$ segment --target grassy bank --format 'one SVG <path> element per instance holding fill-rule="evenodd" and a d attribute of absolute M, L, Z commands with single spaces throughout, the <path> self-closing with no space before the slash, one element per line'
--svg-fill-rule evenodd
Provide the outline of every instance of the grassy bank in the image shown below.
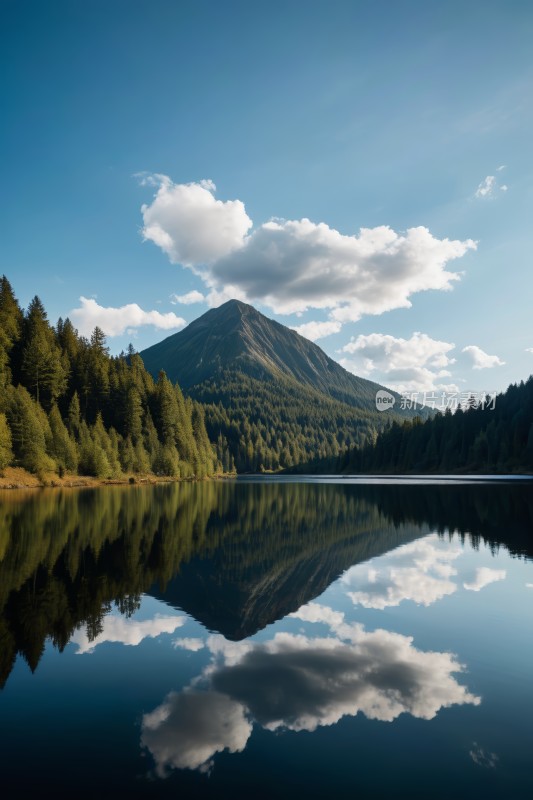
<path fill-rule="evenodd" d="M 165 476 L 157 476 L 153 474 L 133 475 L 125 475 L 119 478 L 107 479 L 101 479 L 90 476 L 82 476 L 75 474 L 65 474 L 61 477 L 54 473 L 36 475 L 18 467 L 7 467 L 0 474 L 0 489 L 28 489 L 50 487 L 94 487 L 107 485 L 152 484 L 166 482 L 178 482 L 182 480 L 190 481 L 192 478 L 177 478 Z M 214 478 L 223 477 L 220 475 L 215 475 Z M 231 475 L 224 475 L 224 477 L 231 477 Z"/>

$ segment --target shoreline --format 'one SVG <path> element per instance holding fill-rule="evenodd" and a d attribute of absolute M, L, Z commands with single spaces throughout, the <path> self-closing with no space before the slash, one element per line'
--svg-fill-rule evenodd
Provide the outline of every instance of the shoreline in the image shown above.
<path fill-rule="evenodd" d="M 119 478 L 99 478 L 91 476 L 67 475 L 60 477 L 53 473 L 40 477 L 20 467 L 7 467 L 0 474 L 0 490 L 40 489 L 47 488 L 93 488 L 112 485 L 125 486 L 154 485 L 160 483 L 195 482 L 206 480 L 217 480 L 236 477 L 232 474 L 224 475 L 214 475 L 207 478 L 186 478 L 166 476 L 159 476 L 151 474 L 135 475 L 129 475 Z"/>
<path fill-rule="evenodd" d="M 53 473 L 40 477 L 19 467 L 7 467 L 0 475 L 0 491 L 59 488 L 95 488 L 109 486 L 144 486 L 164 483 L 199 482 L 209 480 L 223 480 L 241 478 L 245 481 L 260 478 L 286 479 L 299 478 L 333 479 L 365 482 L 411 482 L 416 481 L 425 482 L 452 482 L 456 480 L 469 480 L 473 482 L 494 482 L 518 479 L 527 482 L 533 480 L 533 473 L 428 473 L 422 474 L 400 473 L 376 473 L 372 474 L 354 473 L 325 474 L 317 473 L 292 473 L 284 472 L 270 473 L 218 474 L 204 478 L 159 476 L 153 474 L 129 475 L 119 478 L 97 478 L 92 476 L 68 475 L 61 477 Z"/>

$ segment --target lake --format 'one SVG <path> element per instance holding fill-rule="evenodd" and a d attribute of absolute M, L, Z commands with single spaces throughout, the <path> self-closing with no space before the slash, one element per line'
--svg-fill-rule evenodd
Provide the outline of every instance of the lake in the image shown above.
<path fill-rule="evenodd" d="M 529 798 L 533 790 L 533 484 L 522 481 L 329 478 L 269 478 L 76 490 L 5 491 L 0 493 L 0 792 L 6 798 L 50 791 L 57 797 L 326 798 Z"/>

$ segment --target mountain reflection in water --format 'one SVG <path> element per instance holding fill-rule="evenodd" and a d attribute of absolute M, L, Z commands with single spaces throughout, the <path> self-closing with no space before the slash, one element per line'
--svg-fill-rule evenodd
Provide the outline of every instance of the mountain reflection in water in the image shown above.
<path fill-rule="evenodd" d="M 262 797 L 294 798 L 295 787 L 308 798 L 392 797 L 530 798 L 533 782 L 530 777 L 533 632 L 530 605 L 533 594 L 533 494 L 530 483 L 374 482 L 329 478 L 260 479 L 75 490 L 2 493 L 0 499 L 0 712 L 6 735 L 0 755 L 3 794 L 30 796 L 50 785 L 61 798 L 75 790 L 79 798 Z"/>
<path fill-rule="evenodd" d="M 533 495 L 529 486 L 507 484 L 504 491 L 495 491 L 493 486 L 402 486 L 224 481 L 220 482 L 79 490 L 3 493 L 0 502 L 0 683 L 4 685 L 19 652 L 32 670 L 36 669 L 48 637 L 60 651 L 74 637 L 85 651 L 98 641 L 113 601 L 127 620 L 136 610 L 145 592 L 191 615 L 209 629 L 235 641 L 247 638 L 274 621 L 294 612 L 324 591 L 345 570 L 436 531 L 445 536 L 454 531 L 476 543 L 484 539 L 493 549 L 503 546 L 516 555 L 532 557 Z M 372 607 L 371 590 L 376 597 L 377 581 L 370 587 L 357 580 L 357 571 L 352 568 L 346 577 L 360 601 Z M 172 628 L 172 615 L 159 631 Z M 87 628 L 81 637 L 79 627 Z"/>

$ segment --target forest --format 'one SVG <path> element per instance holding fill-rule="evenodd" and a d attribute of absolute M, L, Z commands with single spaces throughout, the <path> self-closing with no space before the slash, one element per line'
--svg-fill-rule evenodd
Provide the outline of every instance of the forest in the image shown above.
<path fill-rule="evenodd" d="M 352 407 L 324 394 L 282 376 L 272 379 L 259 379 L 247 374 L 228 370 L 217 375 L 216 380 L 206 381 L 190 389 L 192 396 L 203 403 L 207 430 L 211 439 L 217 443 L 217 449 L 223 453 L 226 445 L 238 472 L 273 472 L 306 462 L 311 458 L 335 458 L 346 451 L 350 445 L 361 444 L 372 440 L 383 421 L 375 411 Z"/>
<path fill-rule="evenodd" d="M 467 403 L 453 414 L 449 409 L 424 421 L 417 418 L 399 423 L 395 421 L 377 436 L 375 442 L 349 449 L 336 459 L 323 459 L 302 467 L 303 471 L 319 472 L 368 473 L 533 473 L 533 375 L 527 381 L 511 385 L 491 403 L 475 402 Z"/>
<path fill-rule="evenodd" d="M 225 473 L 292 471 L 318 473 L 492 473 L 533 471 L 533 378 L 511 386 L 491 403 L 469 402 L 455 411 L 405 419 L 349 405 L 280 374 L 263 379 L 229 369 L 191 388 L 189 397 L 161 371 L 153 378 L 131 345 L 126 353 L 111 357 L 103 331 L 97 326 L 89 339 L 79 335 L 68 318 L 51 325 L 42 302 L 36 296 L 23 312 L 5 275 L 0 281 L 0 471 L 13 465 L 40 476 L 86 475 L 102 479 L 122 479 L 142 474 L 180 478 L 202 478 Z"/>
<path fill-rule="evenodd" d="M 138 474 L 150 474 L 179 478 L 204 478 L 234 468 L 224 440 L 219 438 L 217 450 L 208 439 L 202 404 L 188 398 L 161 372 L 156 380 L 145 370 L 141 357 L 130 347 L 128 353 L 111 357 L 103 330 L 96 327 L 89 339 L 79 335 L 69 320 L 59 319 L 55 327 L 50 324 L 43 303 L 36 296 L 23 313 L 7 278 L 0 279 L 0 470 L 16 465 L 40 476 L 75 474 L 111 479 Z"/>

